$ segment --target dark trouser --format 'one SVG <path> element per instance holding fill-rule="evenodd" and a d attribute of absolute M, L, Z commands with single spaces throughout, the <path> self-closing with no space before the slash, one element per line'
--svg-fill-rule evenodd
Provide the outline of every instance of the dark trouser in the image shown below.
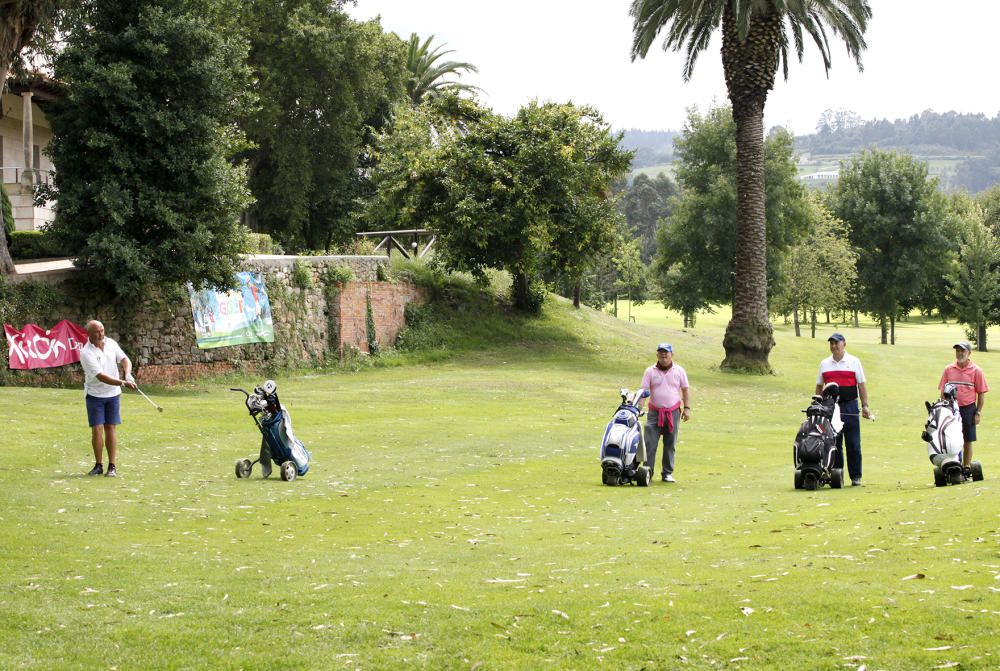
<path fill-rule="evenodd" d="M 975 414 L 977 406 L 975 402 L 960 407 L 959 411 L 962 423 L 963 433 L 963 438 L 965 443 L 975 442 L 977 438 L 975 419 Z"/>
<path fill-rule="evenodd" d="M 675 449 L 677 436 L 679 429 L 681 412 L 678 408 L 672 412 L 674 430 L 670 433 L 666 420 L 663 427 L 657 427 L 657 419 L 658 413 L 654 411 L 648 413 L 644 429 L 644 438 L 647 460 L 651 472 L 655 473 L 656 458 L 661 435 L 664 447 L 663 454 L 662 476 L 673 474 L 675 461 Z"/>
<path fill-rule="evenodd" d="M 844 468 L 844 454 L 843 450 L 846 443 L 847 469 L 851 480 L 862 479 L 862 459 L 860 429 L 860 417 L 859 404 L 857 400 L 852 400 L 840 404 L 840 411 L 843 424 L 843 429 L 837 438 L 837 450 L 834 462 L 834 468 Z"/>

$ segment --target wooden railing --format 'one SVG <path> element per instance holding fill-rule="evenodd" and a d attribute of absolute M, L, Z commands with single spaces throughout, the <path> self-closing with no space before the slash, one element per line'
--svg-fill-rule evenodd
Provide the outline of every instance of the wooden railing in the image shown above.
<path fill-rule="evenodd" d="M 428 254 L 436 241 L 436 235 L 428 229 L 411 229 L 407 230 L 383 231 L 362 232 L 355 234 L 359 237 L 382 238 L 373 251 L 377 252 L 383 251 L 391 258 L 394 248 L 407 259 L 416 258 L 421 258 Z"/>

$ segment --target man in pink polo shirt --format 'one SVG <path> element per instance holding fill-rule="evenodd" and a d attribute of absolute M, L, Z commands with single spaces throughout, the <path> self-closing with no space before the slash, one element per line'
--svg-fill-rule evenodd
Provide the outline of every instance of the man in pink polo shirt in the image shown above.
<path fill-rule="evenodd" d="M 943 388 L 947 383 L 955 384 L 957 392 L 957 402 L 961 416 L 964 439 L 964 443 L 962 459 L 964 467 L 968 468 L 972 461 L 972 443 L 977 440 L 976 429 L 980 422 L 985 393 L 990 391 L 982 369 L 971 361 L 972 345 L 965 340 L 953 345 L 956 361 L 946 367 L 942 374 L 939 384 L 943 399 Z"/>
<path fill-rule="evenodd" d="M 688 421 L 690 417 L 688 378 L 684 369 L 673 361 L 671 344 L 662 343 L 657 346 L 657 362 L 645 370 L 640 387 L 649 391 L 649 410 L 644 429 L 644 440 L 647 457 L 647 464 L 651 471 L 655 472 L 656 455 L 661 436 L 664 444 L 662 471 L 662 482 L 672 483 L 676 481 L 673 476 L 675 461 L 675 450 L 680 420 Z M 639 403 L 641 409 L 643 399 Z"/>

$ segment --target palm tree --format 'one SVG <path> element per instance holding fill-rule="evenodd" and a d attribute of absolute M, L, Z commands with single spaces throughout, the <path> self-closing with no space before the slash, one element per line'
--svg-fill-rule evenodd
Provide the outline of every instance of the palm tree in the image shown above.
<path fill-rule="evenodd" d="M 57 2 L 53 0 L 0 0 L 0 94 L 5 90 L 12 63 L 24 48 L 33 38 L 39 26 L 52 18 L 57 8 Z M 16 271 L 8 249 L 5 236 L 0 235 L 0 275 L 12 274 Z"/>
<path fill-rule="evenodd" d="M 737 254 L 733 314 L 723 341 L 726 354 L 723 368 L 769 371 L 768 355 L 774 343 L 767 305 L 763 116 L 767 96 L 773 85 L 779 62 L 787 80 L 790 45 L 801 63 L 805 34 L 813 40 L 821 52 L 827 74 L 831 65 L 828 31 L 840 36 L 861 71 L 861 52 L 867 47 L 863 36 L 872 13 L 867 0 L 633 0 L 629 14 L 634 18 L 632 58 L 644 57 L 661 30 L 669 26 L 663 45 L 664 50 L 687 51 L 683 79 L 689 81 L 699 54 L 707 48 L 712 33 L 721 26 L 723 67 L 736 128 L 737 162 Z"/>
<path fill-rule="evenodd" d="M 453 81 L 445 81 L 445 77 L 450 75 L 461 76 L 461 71 L 478 73 L 478 68 L 466 62 L 447 61 L 436 63 L 440 59 L 454 50 L 441 51 L 444 45 L 439 46 L 431 50 L 432 35 L 422 43 L 416 33 L 412 33 L 408 44 L 407 61 L 407 69 L 410 74 L 406 84 L 407 92 L 413 104 L 418 105 L 426 98 L 433 98 L 445 91 L 475 91 L 480 89 L 474 86 Z"/>

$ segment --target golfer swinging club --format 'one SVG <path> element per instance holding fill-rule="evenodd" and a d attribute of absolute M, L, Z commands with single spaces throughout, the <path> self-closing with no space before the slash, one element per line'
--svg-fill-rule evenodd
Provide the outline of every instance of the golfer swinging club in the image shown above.
<path fill-rule="evenodd" d="M 116 455 L 117 445 L 116 426 L 121 423 L 120 408 L 121 387 L 137 388 L 131 373 L 132 364 L 115 340 L 105 336 L 104 324 L 94 319 L 87 323 L 88 342 L 81 350 L 80 360 L 85 376 L 85 398 L 93 451 L 95 458 L 95 465 L 88 474 L 92 476 L 101 475 L 103 471 L 103 453 L 106 446 L 109 462 L 106 477 L 116 477 Z M 125 377 L 119 378 L 119 363 Z"/>

